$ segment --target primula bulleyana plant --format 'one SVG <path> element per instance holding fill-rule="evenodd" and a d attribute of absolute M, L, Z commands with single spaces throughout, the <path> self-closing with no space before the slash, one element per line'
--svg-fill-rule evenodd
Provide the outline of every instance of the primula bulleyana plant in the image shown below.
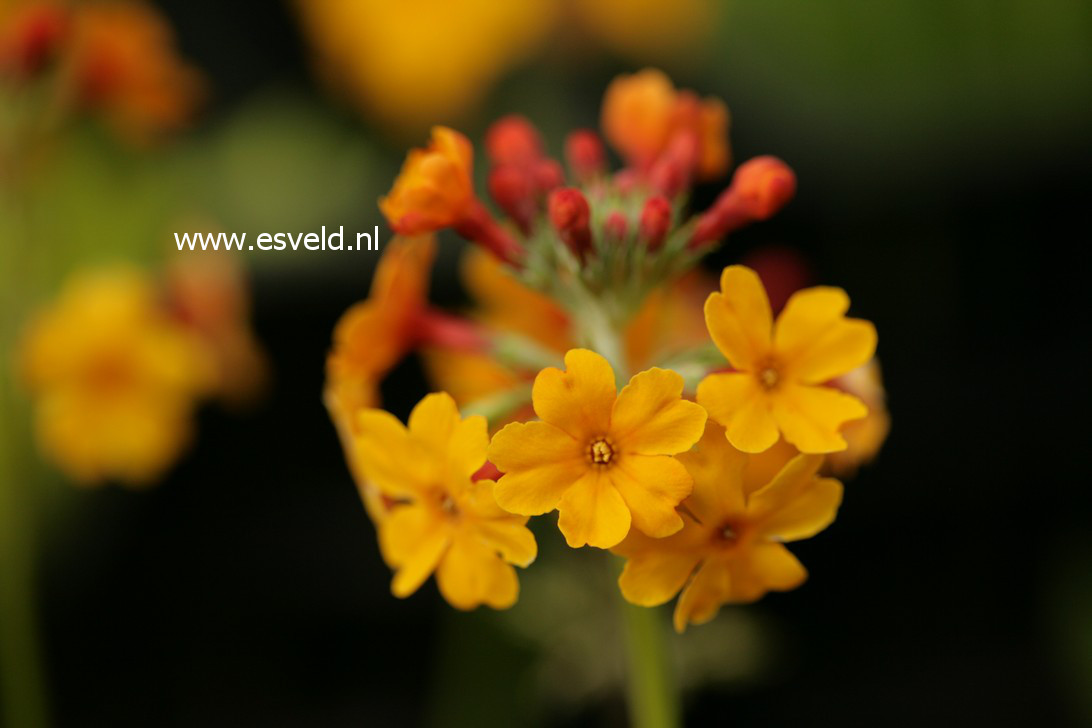
<path fill-rule="evenodd" d="M 737 167 L 729 187 L 704 212 L 687 213 L 687 191 L 695 181 L 716 179 L 729 169 L 728 111 L 722 102 L 676 89 L 662 73 L 649 70 L 613 81 L 601 111 L 603 132 L 626 166 L 610 173 L 603 144 L 592 130 L 574 131 L 565 142 L 567 169 L 547 155 L 535 127 L 518 116 L 496 122 L 485 138 L 489 193 L 505 218 L 495 217 L 472 186 L 473 147 L 458 131 L 437 126 L 426 148 L 412 150 L 380 208 L 397 236 L 385 249 L 368 299 L 349 309 L 335 330 L 324 395 L 365 504 L 378 526 L 382 553 L 395 572 L 392 592 L 407 597 L 435 571 L 442 595 L 455 607 L 509 606 L 517 597 L 515 566 L 527 567 L 536 553 L 525 519 L 558 511 L 557 524 L 569 546 L 610 549 L 627 560 L 619 583 L 625 599 L 649 607 L 679 596 L 674 626 L 710 620 L 722 604 L 754 601 L 770 590 L 789 590 L 804 582 L 806 571 L 783 544 L 817 534 L 834 520 L 843 485 L 826 474 L 849 472 L 876 453 L 889 427 L 874 355 L 877 334 L 870 322 L 846 317 L 850 298 L 839 288 L 819 287 L 795 292 L 776 317 L 759 274 L 740 265 L 726 267 L 717 282 L 697 265 L 734 230 L 772 216 L 795 194 L 796 179 L 788 165 L 773 157 L 752 158 Z M 438 310 L 427 302 L 427 276 L 434 257 L 433 233 L 450 228 L 474 243 L 462 272 L 476 308 L 464 317 Z M 408 429 L 378 406 L 378 382 L 410 351 L 419 351 L 434 382 L 449 393 L 427 396 L 410 416 Z M 486 445 L 486 419 L 494 434 Z"/>

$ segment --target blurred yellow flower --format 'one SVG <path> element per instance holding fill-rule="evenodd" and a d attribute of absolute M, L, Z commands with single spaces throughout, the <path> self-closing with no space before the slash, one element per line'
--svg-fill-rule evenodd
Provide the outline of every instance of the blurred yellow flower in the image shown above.
<path fill-rule="evenodd" d="M 700 406 L 682 399 L 683 378 L 673 371 L 653 368 L 635 375 L 619 394 L 610 364 L 600 354 L 576 348 L 565 355 L 566 371 L 547 367 L 536 376 L 532 395 L 534 410 L 542 421 L 510 424 L 494 436 L 488 457 L 504 475 L 496 485 L 497 502 L 506 510 L 528 516 L 559 510 L 559 527 L 571 547 L 592 546 L 608 548 L 622 541 L 632 526 L 656 538 L 668 536 L 683 527 L 675 506 L 691 492 L 692 480 L 674 455 L 688 449 L 699 439 L 707 416 Z"/>
<path fill-rule="evenodd" d="M 728 440 L 741 451 L 755 453 L 771 448 L 781 435 L 803 453 L 826 453 L 845 449 L 847 445 L 839 430 L 844 422 L 865 417 L 869 409 L 857 398 L 825 384 L 867 362 L 875 351 L 877 335 L 871 322 L 844 317 L 850 301 L 843 289 L 828 287 L 810 288 L 794 293 L 774 324 L 766 292 L 756 272 L 737 264 L 723 269 L 720 292 L 711 294 L 705 305 L 705 319 L 713 341 L 737 371 L 709 375 L 698 385 L 697 401 L 707 409 L 711 418 L 725 426 Z"/>
<path fill-rule="evenodd" d="M 723 4 L 713 0 L 674 0 L 668 3 L 661 0 L 572 0 L 570 4 L 574 14 L 584 26 L 609 48 L 637 62 L 678 62 L 704 46 L 715 30 Z"/>
<path fill-rule="evenodd" d="M 170 466 L 191 437 L 193 412 L 197 398 L 216 385 L 214 366 L 199 339 L 169 315 L 162 305 L 152 282 L 138 270 L 119 268 L 78 274 L 68 281 L 58 299 L 35 316 L 29 324 L 19 354 L 20 373 L 33 397 L 37 438 L 42 451 L 76 482 L 90 485 L 113 479 L 132 485 L 148 484 Z"/>
<path fill-rule="evenodd" d="M 719 426 L 711 422 L 695 450 L 678 456 L 694 479 L 693 493 L 683 504 L 685 526 L 676 534 L 657 540 L 635 532 L 612 551 L 628 559 L 618 583 L 625 598 L 636 605 L 653 606 L 665 603 L 681 591 L 674 614 L 674 627 L 681 633 L 689 623 L 700 624 L 713 618 L 722 604 L 754 602 L 769 591 L 793 590 L 805 580 L 808 572 L 782 543 L 810 538 L 827 527 L 834 519 L 843 494 L 841 482 L 816 475 L 824 457 L 817 455 L 795 455 L 771 480 L 758 485 L 748 467 L 750 457 L 732 447 Z"/>
<path fill-rule="evenodd" d="M 479 416 L 461 419 L 453 399 L 445 393 L 427 395 L 411 412 L 408 428 L 384 410 L 368 409 L 359 412 L 352 444 L 356 459 L 380 493 L 396 501 L 378 524 L 380 546 L 384 559 L 395 570 L 391 593 L 401 598 L 414 593 L 434 571 L 441 594 L 453 607 L 471 609 L 483 604 L 500 609 L 510 607 L 518 597 L 518 579 L 512 564 L 525 567 L 534 560 L 538 551 L 533 535 L 526 527 L 527 518 L 502 512 L 494 498 L 494 481 L 471 479 L 484 463 L 489 442 L 485 419 Z"/>
<path fill-rule="evenodd" d="M 869 409 L 868 415 L 861 419 L 848 422 L 842 426 L 841 433 L 848 445 L 844 451 L 832 453 L 828 456 L 828 463 L 833 472 L 841 476 L 853 475 L 859 467 L 872 461 L 878 454 L 890 431 L 891 419 L 886 406 L 886 396 L 879 363 L 875 358 L 835 380 L 833 385 L 861 399 Z"/>
<path fill-rule="evenodd" d="M 333 335 L 333 348 L 327 358 L 324 401 L 342 439 L 346 441 L 354 425 L 356 410 L 378 404 L 378 387 L 381 379 L 408 351 L 413 342 L 412 324 L 426 305 L 430 270 L 435 256 L 435 240 L 430 236 L 396 238 L 389 242 L 375 270 L 369 297 L 348 309 L 336 324 Z"/>
<path fill-rule="evenodd" d="M 489 87 L 509 68 L 529 54 L 551 29 L 556 4 L 548 0 L 521 0 L 517 2 L 496 2 L 492 0 L 418 0 L 408 3 L 379 0 L 298 0 L 296 6 L 317 58 L 319 69 L 333 87 L 344 93 L 366 113 L 412 134 L 436 120 L 452 120 L 476 105 Z"/>

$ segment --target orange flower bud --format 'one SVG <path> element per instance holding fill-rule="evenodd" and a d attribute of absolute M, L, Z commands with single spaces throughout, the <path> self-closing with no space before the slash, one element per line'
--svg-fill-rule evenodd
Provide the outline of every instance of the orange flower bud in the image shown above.
<path fill-rule="evenodd" d="M 536 211 L 536 184 L 523 169 L 514 165 L 507 164 L 495 167 L 491 170 L 488 179 L 488 187 L 492 197 L 504 212 L 516 222 L 524 233 L 528 232 Z"/>
<path fill-rule="evenodd" d="M 511 164 L 516 165 L 531 165 L 543 157 L 543 145 L 538 130 L 525 118 L 518 115 L 510 115 L 500 119 L 492 124 L 486 134 L 485 147 L 491 162 L 497 165 Z"/>
<path fill-rule="evenodd" d="M 640 223 L 640 237 L 649 250 L 655 251 L 662 245 L 667 232 L 671 224 L 672 212 L 671 204 L 665 197 L 658 195 L 649 198 L 646 202 L 641 214 Z"/>
<path fill-rule="evenodd" d="M 380 199 L 379 206 L 394 232 L 405 235 L 418 235 L 455 225 L 464 218 L 475 199 L 471 178 L 473 150 L 470 142 L 461 134 L 448 127 L 433 127 L 428 147 L 410 151 L 388 195 Z"/>
<path fill-rule="evenodd" d="M 537 188 L 540 193 L 547 193 L 561 186 L 564 181 L 564 175 L 560 164 L 555 160 L 547 158 L 541 158 L 534 166 L 533 171 Z"/>
<path fill-rule="evenodd" d="M 795 193 L 796 179 L 792 169 L 782 161 L 772 156 L 761 156 L 747 161 L 736 170 L 731 185 L 718 198 L 712 207 L 701 215 L 690 243 L 690 248 L 697 248 L 716 240 L 752 222 L 768 219 L 785 205 Z"/>
<path fill-rule="evenodd" d="M 620 76 L 613 80 L 605 93 L 601 118 L 601 124 L 606 137 L 613 147 L 637 168 L 648 168 L 667 145 L 677 98 L 675 90 L 667 76 L 658 70 L 647 69 L 633 75 Z"/>
<path fill-rule="evenodd" d="M 563 240 L 578 258 L 583 261 L 591 249 L 591 237 L 589 224 L 590 210 L 586 199 L 579 189 L 572 188 L 559 188 L 552 193 L 549 200 L 549 215 L 551 222 Z"/>
<path fill-rule="evenodd" d="M 599 138 L 592 130 L 582 129 L 569 134 L 565 143 L 565 152 L 566 160 L 574 177 L 581 181 L 587 181 L 602 173 L 606 165 L 605 151 Z"/>

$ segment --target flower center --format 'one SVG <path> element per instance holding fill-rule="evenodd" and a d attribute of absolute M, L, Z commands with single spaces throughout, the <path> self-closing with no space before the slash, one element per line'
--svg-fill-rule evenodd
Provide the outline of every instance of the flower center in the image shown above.
<path fill-rule="evenodd" d="M 592 443 L 587 450 L 592 463 L 599 465 L 609 465 L 614 457 L 614 450 L 609 438 L 600 438 Z"/>
<path fill-rule="evenodd" d="M 458 514 L 458 508 L 454 499 L 449 495 L 445 494 L 442 498 L 440 504 L 441 509 L 446 515 L 453 516 Z"/>
<path fill-rule="evenodd" d="M 758 377 L 760 382 L 765 389 L 769 390 L 776 387 L 780 378 L 778 371 L 773 366 L 767 366 L 760 371 Z"/>

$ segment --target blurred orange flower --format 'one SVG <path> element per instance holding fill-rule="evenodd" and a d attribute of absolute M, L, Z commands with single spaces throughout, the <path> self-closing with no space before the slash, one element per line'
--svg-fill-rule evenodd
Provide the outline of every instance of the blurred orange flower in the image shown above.
<path fill-rule="evenodd" d="M 559 510 L 559 527 L 570 547 L 592 546 L 608 548 L 622 541 L 632 526 L 659 539 L 681 529 L 682 522 L 674 507 L 689 494 L 693 483 L 683 467 L 673 456 L 690 448 L 701 434 L 707 415 L 698 405 L 681 399 L 683 380 L 676 372 L 654 368 L 635 375 L 619 394 L 613 370 L 605 358 L 589 350 L 575 349 L 565 355 L 566 370 L 544 368 L 536 378 L 532 397 L 535 411 L 542 421 L 510 424 L 494 436 L 488 457 L 504 475 L 496 485 L 497 502 L 506 510 L 528 516 Z"/>
<path fill-rule="evenodd" d="M 395 501 L 378 524 L 380 546 L 384 559 L 396 571 L 391 587 L 394 596 L 405 597 L 415 592 L 434 571 L 443 598 L 458 609 L 471 609 L 483 604 L 499 609 L 510 607 L 518 598 L 518 579 L 512 565 L 528 566 L 537 556 L 537 546 L 524 518 L 501 511 L 494 498 L 494 481 L 486 479 L 471 480 L 484 463 L 489 442 L 484 417 L 461 418 L 452 398 L 445 393 L 427 395 L 412 411 L 407 427 L 384 410 L 368 409 L 359 412 L 352 443 L 355 456 L 379 492 Z"/>
<path fill-rule="evenodd" d="M 178 323 L 162 305 L 151 279 L 135 269 L 120 268 L 76 274 L 66 283 L 59 298 L 30 321 L 19 354 L 22 377 L 33 397 L 37 438 L 42 451 L 77 483 L 94 485 L 113 478 L 133 486 L 150 483 L 172 463 L 189 440 L 193 428 L 192 415 L 197 399 L 215 387 L 216 375 L 213 361 L 196 335 Z"/>
<path fill-rule="evenodd" d="M 473 150 L 471 144 L 462 134 L 446 127 L 433 127 L 428 148 L 411 150 L 388 195 L 380 199 L 379 206 L 394 232 L 405 235 L 414 235 L 435 231 L 455 224 L 464 218 L 475 197 L 471 177 Z"/>
<path fill-rule="evenodd" d="M 842 426 L 841 433 L 847 444 L 846 450 L 829 454 L 828 463 L 834 473 L 843 476 L 854 474 L 861 465 L 867 464 L 876 458 L 890 430 L 891 418 L 886 405 L 886 397 L 879 362 L 874 358 L 867 363 L 834 380 L 833 385 L 861 399 L 870 410 L 864 418 L 847 422 Z"/>
<path fill-rule="evenodd" d="M 781 436 L 804 453 L 825 453 L 846 449 L 847 445 L 839 430 L 844 422 L 864 417 L 869 410 L 861 400 L 825 384 L 870 360 L 876 347 L 876 328 L 868 321 L 845 318 L 850 299 L 841 288 L 815 287 L 793 293 L 775 324 L 764 287 L 754 270 L 737 265 L 723 269 L 720 292 L 710 294 L 705 306 L 705 318 L 712 339 L 736 371 L 708 375 L 698 386 L 697 398 L 711 418 L 725 426 L 728 440 L 742 451 L 756 453 L 771 447 Z"/>
<path fill-rule="evenodd" d="M 824 457 L 817 455 L 796 455 L 771 480 L 759 483 L 748 469 L 750 457 L 732 447 L 719 426 L 711 422 L 695 450 L 678 456 L 694 479 L 693 494 L 683 503 L 684 528 L 666 539 L 653 539 L 636 531 L 612 551 L 628 559 L 618 583 L 625 598 L 636 605 L 651 606 L 661 605 L 681 592 L 673 617 L 676 631 L 683 632 L 688 623 L 701 624 L 713 618 L 722 604 L 754 602 L 769 591 L 793 590 L 805 580 L 808 572 L 782 543 L 809 538 L 823 530 L 834 520 L 843 493 L 840 481 L 816 475 Z"/>

